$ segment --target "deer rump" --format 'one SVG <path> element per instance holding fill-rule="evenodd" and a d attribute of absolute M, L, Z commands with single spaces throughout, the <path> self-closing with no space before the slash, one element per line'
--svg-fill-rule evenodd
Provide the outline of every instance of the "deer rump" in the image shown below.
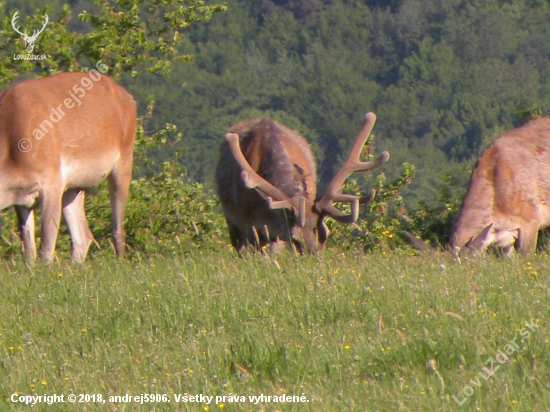
<path fill-rule="evenodd" d="M 368 202 L 374 197 L 374 191 L 362 198 L 341 193 L 345 179 L 357 171 L 366 171 L 382 165 L 390 156 L 385 151 L 380 158 L 367 162 L 359 162 L 360 152 L 376 120 L 374 113 L 368 113 L 347 161 L 331 182 L 322 196 L 316 199 L 316 166 L 309 144 L 294 131 L 270 119 L 254 119 L 242 121 L 231 128 L 220 150 L 220 158 L 216 172 L 217 189 L 227 222 L 232 244 L 238 252 L 248 244 L 260 249 L 267 245 L 276 251 L 283 245 L 293 244 L 299 254 L 305 251 L 318 252 L 323 250 L 329 233 L 324 221 L 326 215 L 341 223 L 353 223 L 357 220 L 359 204 Z M 346 202 L 351 204 L 351 214 L 345 215 L 332 205 L 336 202 Z"/>
<path fill-rule="evenodd" d="M 476 249 L 482 251 L 491 245 L 504 248 L 505 253 L 510 253 L 514 246 L 524 257 L 535 252 L 537 241 L 538 231 L 550 225 L 550 118 L 538 118 L 521 127 L 505 133 L 493 141 L 482 154 L 477 163 L 472 174 L 469 186 L 451 236 L 451 249 L 455 251 L 476 243 Z"/>

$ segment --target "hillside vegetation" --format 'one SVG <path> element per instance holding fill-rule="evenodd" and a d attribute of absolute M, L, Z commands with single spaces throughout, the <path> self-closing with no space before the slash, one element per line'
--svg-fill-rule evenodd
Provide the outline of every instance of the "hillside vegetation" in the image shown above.
<path fill-rule="evenodd" d="M 416 177 L 404 193 L 408 207 L 416 207 L 419 199 L 435 200 L 445 172 L 453 173 L 461 187 L 465 186 L 469 167 L 485 145 L 503 131 L 519 125 L 524 121 L 515 111 L 520 107 L 531 109 L 535 103 L 547 113 L 550 102 L 550 33 L 548 26 L 550 6 L 547 0 L 266 0 L 235 0 L 228 3 L 226 12 L 217 14 L 208 23 L 192 26 L 185 31 L 179 52 L 195 56 L 194 64 L 175 64 L 169 76 L 144 76 L 123 79 L 123 83 L 133 92 L 144 112 L 148 94 L 155 93 L 157 103 L 149 130 L 156 130 L 168 123 L 175 124 L 184 135 L 180 145 L 189 152 L 180 162 L 188 171 L 188 179 L 211 185 L 219 142 L 228 126 L 243 118 L 270 116 L 298 130 L 313 144 L 323 182 L 330 178 L 360 128 L 362 116 L 366 111 L 373 111 L 379 116 L 374 132 L 377 137 L 377 149 L 390 151 L 392 158 L 382 171 L 393 178 L 402 171 L 401 164 L 405 161 L 416 165 Z M 29 13 L 48 4 L 54 16 L 61 14 L 61 0 L 51 2 L 32 0 L 20 6 L 18 1 L 9 0 L 6 9 L 11 14 L 18 7 Z M 97 10 L 97 6 L 83 0 L 69 1 L 73 13 L 68 29 L 83 32 L 90 31 L 89 23 L 77 21 L 77 13 L 83 10 Z M 169 158 L 173 149 L 166 148 L 155 155 L 159 159 Z"/>
<path fill-rule="evenodd" d="M 267 116 L 274 117 L 300 131 L 314 145 L 322 180 L 326 182 L 346 155 L 367 111 L 374 111 L 379 117 L 374 129 L 377 150 L 389 150 L 392 157 L 381 171 L 393 178 L 402 171 L 401 164 L 406 161 L 416 166 L 416 177 L 403 193 L 410 208 L 420 199 L 435 200 L 445 172 L 452 173 L 464 188 L 468 177 L 468 169 L 487 143 L 504 131 L 519 125 L 525 120 L 516 113 L 517 107 L 532 108 L 535 103 L 546 113 L 550 103 L 550 34 L 547 23 L 550 18 L 550 3 L 546 0 L 486 0 L 324 1 L 320 0 L 264 1 L 237 0 L 229 3 L 227 12 L 219 15 L 206 25 L 194 26 L 184 44 L 184 51 L 195 55 L 195 63 L 175 68 L 170 78 L 147 82 L 158 96 L 157 123 L 174 122 L 184 134 L 183 144 L 190 152 L 183 162 L 191 179 L 210 182 L 220 140 L 227 127 L 241 118 Z"/>
<path fill-rule="evenodd" d="M 177 256 L 173 259 L 154 255 L 132 262 L 116 261 L 112 254 L 97 256 L 79 266 L 64 264 L 31 268 L 19 263 L 0 266 L 0 316 L 3 325 L 0 334 L 0 410 L 28 410 L 23 405 L 3 402 L 14 394 L 101 394 L 104 399 L 114 395 L 167 394 L 172 401 L 145 404 L 97 402 L 37 405 L 36 411 L 105 411 L 109 410 L 162 411 L 426 411 L 541 411 L 550 409 L 548 378 L 548 311 L 550 263 L 545 255 L 529 261 L 485 257 L 457 264 L 448 257 L 416 257 L 404 252 L 383 252 L 347 254 L 328 252 L 324 258 L 281 256 L 276 262 L 257 255 L 235 260 L 234 254 L 223 253 L 207 256 Z M 176 403 L 173 395 L 246 396 L 246 402 Z M 253 404 L 248 397 L 260 396 L 303 395 L 310 402 Z"/>

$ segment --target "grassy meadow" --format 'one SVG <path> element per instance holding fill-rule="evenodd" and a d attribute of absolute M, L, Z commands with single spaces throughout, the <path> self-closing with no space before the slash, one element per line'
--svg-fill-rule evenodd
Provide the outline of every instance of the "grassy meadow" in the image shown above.
<path fill-rule="evenodd" d="M 110 253 L 97 253 L 81 265 L 62 263 L 28 266 L 21 261 L 4 262 L 0 268 L 0 383 L 0 410 L 26 410 L 30 407 L 8 401 L 12 395 L 73 394 L 101 394 L 107 402 L 36 404 L 33 410 L 164 411 L 180 410 L 199 411 L 539 411 L 550 410 L 549 300 L 550 259 L 543 255 L 527 260 L 520 258 L 477 257 L 457 263 L 446 255 L 416 256 L 410 251 L 379 251 L 369 254 L 341 253 L 332 249 L 322 257 L 282 255 L 275 259 L 252 254 L 240 260 L 232 251 L 166 258 L 157 256 L 118 262 Z M 108 402 L 108 395 L 166 394 L 171 401 L 141 404 Z M 309 402 L 253 404 L 248 396 L 303 395 Z M 173 394 L 227 396 L 223 403 L 177 403 Z M 514 340 L 518 348 L 499 364 L 496 355 Z M 532 322 L 530 336 L 525 337 L 526 323 Z M 488 375 L 484 366 L 495 373 L 485 380 L 479 374 Z"/>

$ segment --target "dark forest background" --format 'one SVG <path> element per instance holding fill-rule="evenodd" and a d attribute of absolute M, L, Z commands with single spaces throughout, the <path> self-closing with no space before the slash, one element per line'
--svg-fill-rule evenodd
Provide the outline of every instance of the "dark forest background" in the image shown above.
<path fill-rule="evenodd" d="M 366 111 L 374 111 L 379 118 L 374 130 L 377 150 L 389 150 L 391 158 L 383 170 L 390 177 L 397 175 L 404 161 L 416 166 L 416 177 L 403 192 L 407 205 L 415 206 L 418 199 L 435 199 L 446 172 L 451 173 L 464 187 L 468 178 L 468 170 L 483 148 L 500 133 L 525 121 L 517 112 L 518 108 L 530 109 L 536 104 L 546 112 L 550 102 L 550 1 L 544 0 L 231 0 L 226 12 L 216 14 L 210 22 L 190 27 L 181 46 L 183 53 L 195 55 L 191 64 L 176 64 L 169 76 L 150 75 L 123 79 L 144 112 L 147 94 L 155 93 L 156 103 L 150 127 L 154 129 L 173 122 L 184 135 L 180 144 L 188 150 L 181 162 L 188 171 L 188 179 L 211 185 L 218 147 L 224 132 L 230 125 L 245 117 L 271 116 L 300 131 L 313 144 L 323 182 L 330 178 L 355 137 Z M 22 2 L 9 0 L 6 9 L 10 16 L 16 8 L 25 16 L 47 6 L 53 19 L 60 14 L 64 0 Z M 71 30 L 86 32 L 86 23 L 77 20 L 78 12 L 98 7 L 85 1 L 71 0 Z M 155 154 L 161 158 L 169 154 L 161 152 Z"/>

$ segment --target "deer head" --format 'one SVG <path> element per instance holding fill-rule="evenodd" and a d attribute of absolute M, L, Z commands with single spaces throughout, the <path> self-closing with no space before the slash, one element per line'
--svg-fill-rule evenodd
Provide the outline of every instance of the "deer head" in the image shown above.
<path fill-rule="evenodd" d="M 386 151 L 376 160 L 364 162 L 359 160 L 362 149 L 376 120 L 374 113 L 367 113 L 364 123 L 345 163 L 329 184 L 323 195 L 316 199 L 315 165 L 309 146 L 301 136 L 281 125 L 268 119 L 252 121 L 245 127 L 235 126 L 243 132 L 245 148 L 241 148 L 241 135 L 231 132 L 225 135 L 226 145 L 222 147 L 216 175 L 218 189 L 230 231 L 232 243 L 238 251 L 248 244 L 257 246 L 273 245 L 279 242 L 292 243 L 301 254 L 306 249 L 313 252 L 324 250 L 329 231 L 324 221 L 327 216 L 341 223 L 350 224 L 357 222 L 359 205 L 371 201 L 375 194 L 373 189 L 367 196 L 361 197 L 342 193 L 345 180 L 353 173 L 370 170 L 380 166 L 388 160 L 389 155 Z M 334 203 L 350 203 L 351 214 L 346 214 L 336 208 Z M 251 189 L 255 189 L 260 198 L 253 197 Z M 231 156 L 234 162 L 227 161 L 227 156 Z"/>
<path fill-rule="evenodd" d="M 16 28 L 16 21 L 18 17 L 18 10 L 14 14 L 11 22 L 14 29 L 17 33 L 21 35 L 25 43 L 26 49 L 29 54 L 32 54 L 36 41 L 41 32 L 44 30 L 49 20 L 47 13 L 43 16 L 45 20 L 43 26 L 40 30 L 34 30 L 32 36 L 27 36 L 27 31 L 23 32 L 20 31 L 18 25 Z"/>

